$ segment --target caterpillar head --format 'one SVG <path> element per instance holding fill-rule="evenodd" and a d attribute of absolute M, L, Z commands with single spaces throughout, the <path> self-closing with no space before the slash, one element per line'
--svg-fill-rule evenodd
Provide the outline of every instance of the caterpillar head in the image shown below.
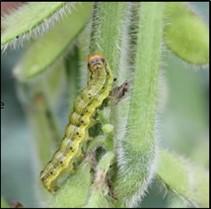
<path fill-rule="evenodd" d="M 103 56 L 98 54 L 94 54 L 94 55 L 89 56 L 88 61 L 88 69 L 92 72 L 94 72 L 103 68 L 104 68 L 105 64 L 105 60 Z"/>

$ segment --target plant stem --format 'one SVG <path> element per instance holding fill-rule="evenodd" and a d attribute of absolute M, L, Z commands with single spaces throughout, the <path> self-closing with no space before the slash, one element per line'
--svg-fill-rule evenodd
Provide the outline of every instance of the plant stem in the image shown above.
<path fill-rule="evenodd" d="M 121 34 L 121 30 L 123 23 L 122 19 L 124 16 L 125 9 L 126 3 L 118 2 L 113 2 L 109 3 L 105 2 L 97 2 L 99 3 L 95 3 L 94 8 L 93 15 L 92 30 L 90 48 L 90 53 L 100 52 L 101 53 L 105 56 L 108 61 L 111 68 L 114 74 L 116 73 L 118 68 L 120 51 L 118 46 L 119 46 L 121 39 L 120 40 Z"/>
<path fill-rule="evenodd" d="M 122 141 L 119 150 L 119 154 L 118 163 L 120 168 L 117 181 L 117 193 L 120 199 L 122 199 L 127 207 L 136 207 L 148 186 L 154 174 L 154 165 L 156 149 L 155 132 L 156 106 L 156 99 L 158 87 L 159 71 L 161 48 L 163 3 L 148 3 L 143 2 L 139 10 L 140 19 L 137 37 L 137 50 L 135 64 L 134 81 L 130 104 L 128 122 L 128 128 L 126 136 Z"/>

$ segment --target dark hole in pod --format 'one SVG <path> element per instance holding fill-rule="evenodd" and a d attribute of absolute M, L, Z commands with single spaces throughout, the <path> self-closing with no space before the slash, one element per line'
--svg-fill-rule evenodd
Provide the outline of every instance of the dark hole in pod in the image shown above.
<path fill-rule="evenodd" d="M 108 98 L 104 99 L 104 100 L 102 104 L 99 108 L 101 110 L 107 106 L 108 106 L 109 99 Z"/>
<path fill-rule="evenodd" d="M 74 170 L 75 170 L 77 166 L 77 163 L 76 162 L 72 162 L 73 171 Z"/>
<path fill-rule="evenodd" d="M 103 154 L 104 155 L 106 151 L 102 146 L 101 148 L 101 146 L 97 148 L 95 153 L 95 157 L 97 161 L 99 161 Z"/>
<path fill-rule="evenodd" d="M 98 122 L 99 123 L 97 123 L 93 126 L 89 128 L 88 132 L 89 134 L 89 136 L 94 137 L 99 135 L 103 133 L 102 130 L 102 124 Z"/>

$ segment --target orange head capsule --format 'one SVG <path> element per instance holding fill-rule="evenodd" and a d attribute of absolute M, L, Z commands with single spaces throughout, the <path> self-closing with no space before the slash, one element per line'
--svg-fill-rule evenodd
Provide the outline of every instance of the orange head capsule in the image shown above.
<path fill-rule="evenodd" d="M 93 72 L 94 71 L 99 70 L 97 69 L 101 69 L 103 68 L 105 64 L 105 60 L 102 55 L 96 54 L 91 56 L 88 58 L 88 66 L 89 70 Z"/>

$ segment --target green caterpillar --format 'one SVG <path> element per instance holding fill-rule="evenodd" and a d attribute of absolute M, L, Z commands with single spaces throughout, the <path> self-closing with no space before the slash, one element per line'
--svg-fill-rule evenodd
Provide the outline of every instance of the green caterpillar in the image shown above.
<path fill-rule="evenodd" d="M 90 127 L 91 119 L 95 113 L 97 109 L 101 106 L 103 102 L 109 95 L 112 89 L 113 79 L 112 73 L 110 68 L 107 62 L 103 56 L 98 54 L 93 55 L 89 56 L 88 63 L 88 68 L 90 76 L 88 82 L 87 87 L 82 90 L 80 94 L 77 98 L 74 106 L 73 111 L 69 118 L 69 122 L 66 128 L 64 137 L 58 149 L 54 154 L 52 158 L 41 173 L 40 177 L 42 182 L 44 186 L 49 192 L 53 192 L 57 190 L 58 186 L 57 184 L 59 179 L 62 178 L 63 174 L 71 173 L 74 169 L 74 162 L 80 158 L 82 152 L 81 148 L 85 141 L 86 143 L 88 128 Z"/>

